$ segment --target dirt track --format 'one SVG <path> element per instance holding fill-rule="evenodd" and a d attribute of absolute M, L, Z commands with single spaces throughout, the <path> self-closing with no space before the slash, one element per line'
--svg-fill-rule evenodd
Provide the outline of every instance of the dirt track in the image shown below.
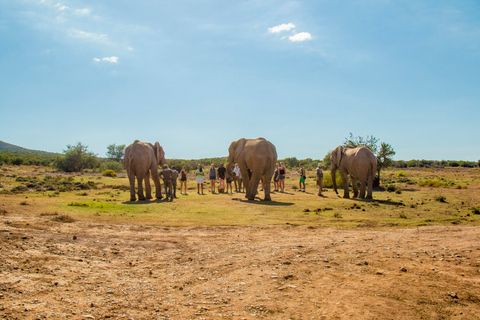
<path fill-rule="evenodd" d="M 85 222 L 61 223 L 16 220 L 11 217 L 3 217 L 0 227 L 0 318 L 11 319 L 108 319 L 253 319 L 258 318 L 281 319 L 421 319 L 480 319 L 480 240 L 477 228 L 461 226 L 379 230 L 367 229 L 347 229 L 299 226 L 243 227 L 208 227 L 174 228 L 90 224 Z"/>

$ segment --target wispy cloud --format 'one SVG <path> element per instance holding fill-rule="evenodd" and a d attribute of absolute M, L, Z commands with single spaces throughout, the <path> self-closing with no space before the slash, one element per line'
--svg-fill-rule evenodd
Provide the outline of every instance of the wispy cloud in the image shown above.
<path fill-rule="evenodd" d="M 313 38 L 311 34 L 307 32 L 301 32 L 299 33 L 298 33 L 289 37 L 288 39 L 293 42 L 301 42 L 305 41 L 310 40 Z"/>
<path fill-rule="evenodd" d="M 84 39 L 88 40 L 105 42 L 108 41 L 108 35 L 106 34 L 100 34 L 92 32 L 88 32 L 76 29 L 71 29 L 68 34 L 70 37 Z"/>
<path fill-rule="evenodd" d="M 89 15 L 91 13 L 90 9 L 86 8 L 82 9 L 76 9 L 72 12 L 74 12 L 74 14 L 81 15 Z"/>
<path fill-rule="evenodd" d="M 103 62 L 101 61 L 113 63 L 118 63 L 119 57 L 113 56 L 111 57 L 105 57 L 101 59 L 99 58 L 93 58 L 94 62 Z"/>
<path fill-rule="evenodd" d="M 286 23 L 269 28 L 268 27 L 268 32 L 273 33 L 278 33 L 284 31 L 288 31 L 295 28 L 295 25 L 292 23 L 284 24 Z"/>

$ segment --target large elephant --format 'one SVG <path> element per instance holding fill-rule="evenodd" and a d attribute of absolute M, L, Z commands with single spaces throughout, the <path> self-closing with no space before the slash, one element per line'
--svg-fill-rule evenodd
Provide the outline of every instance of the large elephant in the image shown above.
<path fill-rule="evenodd" d="M 242 138 L 237 141 L 232 142 L 229 148 L 229 156 L 227 162 L 227 171 L 230 176 L 234 176 L 233 169 L 235 163 L 238 163 L 243 181 L 246 191 L 246 198 L 253 201 L 256 195 L 259 182 L 262 176 L 265 182 L 265 196 L 264 200 L 271 201 L 270 192 L 270 186 L 272 177 L 274 173 L 275 165 L 277 158 L 276 148 L 272 143 L 263 138 L 253 139 L 246 139 Z"/>
<path fill-rule="evenodd" d="M 365 198 L 365 190 L 368 185 L 366 199 L 372 199 L 372 195 L 373 183 L 375 176 L 377 166 L 377 162 L 376 158 L 368 148 L 361 146 L 355 148 L 338 146 L 336 149 L 331 152 L 331 173 L 334 191 L 338 194 L 336 185 L 335 176 L 337 169 L 340 169 L 343 184 L 344 194 L 344 198 L 349 198 L 348 179 L 348 175 L 350 175 L 353 189 L 354 197 Z M 360 194 L 358 194 L 357 180 L 361 182 Z"/>
<path fill-rule="evenodd" d="M 154 145 L 136 140 L 130 145 L 125 150 L 124 164 L 130 184 L 130 200 L 135 202 L 135 177 L 137 178 L 138 184 L 138 196 L 139 200 L 151 199 L 150 173 L 155 183 L 156 199 L 162 199 L 161 187 L 158 173 L 157 164 L 162 166 L 166 163 L 165 158 L 165 154 L 163 149 L 157 141 Z M 146 196 L 144 196 L 143 187 L 143 181 L 145 182 Z"/>

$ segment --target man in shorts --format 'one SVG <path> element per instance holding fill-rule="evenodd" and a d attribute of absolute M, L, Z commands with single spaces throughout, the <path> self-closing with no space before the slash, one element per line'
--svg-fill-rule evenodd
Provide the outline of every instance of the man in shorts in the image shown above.
<path fill-rule="evenodd" d="M 306 175 L 306 171 L 302 163 L 300 164 L 300 168 L 299 172 L 300 174 L 299 187 L 299 191 L 301 191 L 305 192 L 305 187 Z M 302 188 L 302 184 L 303 186 L 303 191 Z"/>
<path fill-rule="evenodd" d="M 224 193 L 225 191 L 225 181 L 226 169 L 223 164 L 222 162 L 217 170 L 217 172 L 219 180 L 219 185 L 218 189 L 219 193 Z"/>
<path fill-rule="evenodd" d="M 318 196 L 322 196 L 323 182 L 323 170 L 322 172 L 323 164 L 321 163 L 319 163 L 317 168 L 316 171 L 317 178 L 316 176 L 317 182 L 317 184 L 319 188 L 318 195 Z"/>

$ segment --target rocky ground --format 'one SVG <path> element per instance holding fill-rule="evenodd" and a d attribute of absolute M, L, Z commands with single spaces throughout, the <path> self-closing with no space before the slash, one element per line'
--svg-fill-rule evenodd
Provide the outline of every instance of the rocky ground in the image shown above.
<path fill-rule="evenodd" d="M 480 240 L 478 228 L 465 226 L 382 229 L 348 229 L 307 226 L 194 227 L 176 228 L 97 224 L 86 222 L 52 222 L 51 216 L 27 220 L 20 217 L 0 216 L 0 319 L 279 319 L 480 319 Z"/>

